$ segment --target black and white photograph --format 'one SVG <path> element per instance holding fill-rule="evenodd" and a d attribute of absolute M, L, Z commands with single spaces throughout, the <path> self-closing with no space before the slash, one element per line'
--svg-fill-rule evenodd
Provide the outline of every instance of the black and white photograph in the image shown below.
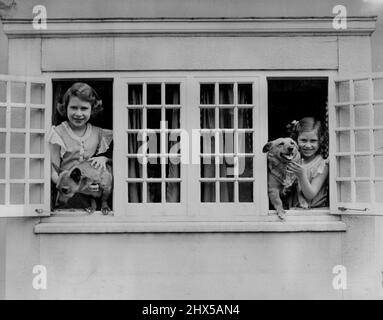
<path fill-rule="evenodd" d="M 240 315 L 242 300 L 383 300 L 383 0 L 65 0 L 0 0 L 0 300 L 146 300 L 138 312 L 140 318 L 220 315 L 225 318 Z M 184 301 L 184 306 L 169 303 Z M 194 300 L 207 302 L 193 305 Z"/>

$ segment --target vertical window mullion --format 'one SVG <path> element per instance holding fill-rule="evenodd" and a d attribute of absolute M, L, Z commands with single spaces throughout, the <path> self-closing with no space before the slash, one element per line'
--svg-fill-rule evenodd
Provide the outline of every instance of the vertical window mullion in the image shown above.
<path fill-rule="evenodd" d="M 355 179 L 356 175 L 355 160 L 355 103 L 354 80 L 350 80 L 350 107 L 351 108 L 350 113 L 350 149 L 351 157 L 350 155 L 351 167 L 351 177 L 350 181 L 351 185 L 351 203 L 355 203 L 356 201 L 356 186 Z"/>
<path fill-rule="evenodd" d="M 370 113 L 369 124 L 369 130 L 370 154 L 369 158 L 370 162 L 370 192 L 371 202 L 374 203 L 376 202 L 375 188 L 374 181 L 375 174 L 374 153 L 374 130 L 373 132 L 374 124 L 374 109 L 373 105 L 374 99 L 374 91 L 373 78 L 368 79 L 370 83 L 369 92 L 369 109 Z"/>
<path fill-rule="evenodd" d="M 25 160 L 25 188 L 24 201 L 25 205 L 29 205 L 30 203 L 30 179 L 30 157 L 29 159 L 30 151 L 30 134 L 31 130 L 30 121 L 30 114 L 31 92 L 31 83 L 27 81 L 26 90 L 26 98 L 25 117 L 26 138 L 25 155 L 26 153 Z"/>
<path fill-rule="evenodd" d="M 5 187 L 5 204 L 8 205 L 10 204 L 10 181 L 9 183 L 10 177 L 10 153 L 11 147 L 10 149 L 11 138 L 10 140 L 11 132 L 11 105 L 10 107 L 11 101 L 11 81 L 7 81 L 6 96 L 6 130 L 5 153 L 5 182 L 6 180 Z"/>

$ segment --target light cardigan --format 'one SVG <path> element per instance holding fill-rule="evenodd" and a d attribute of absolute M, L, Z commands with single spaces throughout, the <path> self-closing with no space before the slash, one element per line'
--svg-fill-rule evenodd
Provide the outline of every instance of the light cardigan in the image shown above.
<path fill-rule="evenodd" d="M 72 130 L 66 120 L 57 126 L 52 126 L 47 138 L 48 142 L 60 146 L 60 153 L 61 161 L 60 168 L 64 170 L 68 170 L 80 162 L 107 151 L 113 138 L 113 134 L 112 130 L 104 129 L 94 126 L 89 123 L 87 125 L 86 131 L 82 137 L 77 136 Z"/>

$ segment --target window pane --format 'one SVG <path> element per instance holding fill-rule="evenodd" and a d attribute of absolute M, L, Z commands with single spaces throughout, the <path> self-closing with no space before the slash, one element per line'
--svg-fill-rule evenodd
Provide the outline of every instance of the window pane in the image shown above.
<path fill-rule="evenodd" d="M 142 158 L 128 158 L 128 178 L 142 178 Z"/>
<path fill-rule="evenodd" d="M 26 108 L 17 107 L 13 107 L 12 109 L 11 107 L 11 128 L 25 128 L 26 120 L 26 116 L 25 112 Z"/>
<path fill-rule="evenodd" d="M 142 183 L 129 183 L 128 186 L 128 202 L 133 203 L 142 203 Z"/>
<path fill-rule="evenodd" d="M 148 183 L 147 186 L 147 202 L 150 203 L 157 203 L 161 202 L 161 183 Z"/>
<path fill-rule="evenodd" d="M 180 183 L 169 182 L 167 183 L 166 184 L 166 202 L 173 203 L 179 203 L 180 201 Z"/>
<path fill-rule="evenodd" d="M 383 100 L 383 79 L 373 79 L 373 84 L 374 96 L 374 100 Z"/>
<path fill-rule="evenodd" d="M 44 184 L 30 184 L 29 189 L 30 195 L 29 193 L 29 198 L 30 204 L 43 204 L 44 202 Z"/>
<path fill-rule="evenodd" d="M 0 81 L 0 103 L 6 103 L 7 101 L 7 82 L 3 81 Z"/>
<path fill-rule="evenodd" d="M 25 184 L 23 183 L 11 183 L 10 186 L 10 204 L 14 204 L 15 205 L 20 204 L 24 204 L 25 198 Z"/>
<path fill-rule="evenodd" d="M 25 134 L 23 133 L 11 133 L 11 144 L 10 142 L 11 149 L 11 153 L 18 154 L 26 153 L 25 152 Z"/>
<path fill-rule="evenodd" d="M 166 135 L 167 139 L 166 144 L 167 142 L 167 146 L 166 151 L 169 153 L 174 155 L 182 153 L 181 152 L 181 133 L 179 132 L 171 132 L 167 134 Z"/>
<path fill-rule="evenodd" d="M 11 102 L 16 103 L 26 103 L 26 83 L 22 82 L 11 82 Z"/>
<path fill-rule="evenodd" d="M 165 115 L 166 117 L 166 119 L 165 119 L 167 123 L 166 124 L 168 129 L 179 129 L 180 127 L 180 109 L 176 109 L 172 108 L 173 109 L 166 109 Z"/>
<path fill-rule="evenodd" d="M 154 105 L 160 105 L 161 103 L 161 84 L 148 84 L 147 87 L 147 104 Z"/>
<path fill-rule="evenodd" d="M 383 126 L 383 104 L 375 104 L 374 107 L 374 125 L 379 126 Z"/>
<path fill-rule="evenodd" d="M 369 81 L 367 80 L 355 80 L 354 83 L 354 100 L 357 101 L 364 101 L 369 100 Z"/>
<path fill-rule="evenodd" d="M 219 147 L 220 153 L 234 153 L 234 133 L 226 132 L 221 132 L 220 135 L 220 142 Z"/>
<path fill-rule="evenodd" d="M 169 160 L 168 158 L 168 162 L 166 165 L 166 178 L 180 178 L 180 158 L 170 158 Z"/>
<path fill-rule="evenodd" d="M 355 183 L 356 189 L 356 201 L 359 202 L 370 202 L 370 182 L 357 182 Z"/>
<path fill-rule="evenodd" d="M 131 154 L 142 154 L 143 152 L 142 148 L 143 137 L 141 133 L 128 133 L 128 153 Z M 139 149 L 141 149 L 141 152 L 139 152 Z"/>
<path fill-rule="evenodd" d="M 369 131 L 365 130 L 356 130 L 355 133 L 355 151 L 357 152 L 368 151 L 370 150 L 369 137 Z"/>
<path fill-rule="evenodd" d="M 200 136 L 201 144 L 201 153 L 215 153 L 215 138 L 214 133 L 201 133 L 201 138 Z"/>
<path fill-rule="evenodd" d="M 238 84 L 238 103 L 241 104 L 252 104 L 252 84 Z"/>
<path fill-rule="evenodd" d="M 200 110 L 200 127 L 203 129 L 211 129 L 215 128 L 215 109 L 211 108 L 210 109 L 202 108 Z"/>
<path fill-rule="evenodd" d="M 355 159 L 355 171 L 356 177 L 370 177 L 370 157 L 368 156 L 356 156 Z"/>
<path fill-rule="evenodd" d="M 377 202 L 382 203 L 383 203 L 383 197 L 380 195 L 383 195 L 383 182 L 381 181 L 376 181 L 375 184 L 375 198 Z"/>
<path fill-rule="evenodd" d="M 30 128 L 33 129 L 44 129 L 45 125 L 44 119 L 45 115 L 45 109 L 33 108 L 31 109 L 30 110 Z"/>
<path fill-rule="evenodd" d="M 337 151 L 340 152 L 350 152 L 350 132 L 348 131 L 339 131 L 341 132 L 337 132 Z"/>
<path fill-rule="evenodd" d="M 128 129 L 142 129 L 142 109 L 128 109 Z"/>
<path fill-rule="evenodd" d="M 351 158 L 347 156 L 343 157 L 342 155 L 341 157 L 337 157 L 337 177 L 351 177 Z"/>
<path fill-rule="evenodd" d="M 215 104 L 215 85 L 213 84 L 201 84 L 200 87 L 200 104 Z"/>
<path fill-rule="evenodd" d="M 374 156 L 374 162 L 375 172 L 375 176 L 378 177 L 382 178 L 383 176 L 383 156 Z M 383 193 L 382 194 L 383 196 Z"/>
<path fill-rule="evenodd" d="M 355 105 L 354 109 L 355 115 L 355 126 L 369 126 L 370 124 L 370 110 L 369 105 Z"/>
<path fill-rule="evenodd" d="M 238 128 L 242 129 L 242 128 L 246 129 L 249 128 L 253 128 L 252 113 L 252 109 L 250 108 L 239 108 L 238 111 Z"/>
<path fill-rule="evenodd" d="M 235 169 L 234 157 L 223 157 L 225 158 L 221 159 L 220 168 L 220 177 L 234 177 Z"/>
<path fill-rule="evenodd" d="M 201 185 L 201 202 L 216 202 L 216 195 L 215 182 L 202 182 Z"/>
<path fill-rule="evenodd" d="M 345 102 L 350 101 L 350 90 L 349 81 L 343 81 L 339 82 L 336 82 L 337 101 L 338 102 Z"/>
<path fill-rule="evenodd" d="M 13 179 L 24 179 L 25 177 L 25 159 L 17 158 L 11 158 L 10 161 L 10 178 Z"/>
<path fill-rule="evenodd" d="M 245 132 L 247 133 L 242 132 L 238 132 L 238 152 L 241 153 L 252 153 L 253 151 L 253 133 L 251 132 Z"/>
<path fill-rule="evenodd" d="M 45 104 L 45 84 L 35 83 L 31 83 L 31 103 L 34 104 L 41 104 L 39 105 Z"/>
<path fill-rule="evenodd" d="M 33 179 L 43 179 L 44 177 L 44 159 L 32 159 L 34 158 L 30 159 L 30 178 Z"/>
<path fill-rule="evenodd" d="M 232 108 L 228 109 L 220 109 L 219 112 L 219 127 L 222 128 L 234 128 L 234 109 Z"/>
<path fill-rule="evenodd" d="M 1 184 L 0 182 L 0 205 L 4 205 L 5 203 L 5 184 Z"/>
<path fill-rule="evenodd" d="M 211 157 L 202 157 L 201 160 L 201 177 L 204 178 L 214 178 L 215 176 L 215 158 Z"/>
<path fill-rule="evenodd" d="M 374 130 L 374 137 L 375 151 L 383 151 L 383 130 Z"/>
<path fill-rule="evenodd" d="M 148 159 L 147 168 L 147 177 L 150 178 L 161 178 L 161 165 L 160 158 L 150 158 Z"/>
<path fill-rule="evenodd" d="M 0 158 L 0 179 L 5 179 L 5 158 Z"/>
<path fill-rule="evenodd" d="M 143 103 L 142 99 L 143 95 L 142 84 L 131 84 L 129 85 L 128 86 L 128 101 L 129 105 L 142 105 Z"/>
<path fill-rule="evenodd" d="M 350 202 L 351 200 L 351 183 L 348 181 L 337 182 L 338 202 Z"/>
<path fill-rule="evenodd" d="M 6 151 L 6 133 L 1 133 L 0 131 L 0 153 L 5 153 Z"/>
<path fill-rule="evenodd" d="M 338 128 L 341 127 L 350 127 L 350 107 L 348 106 L 343 106 L 339 107 L 336 107 L 336 125 Z"/>
<path fill-rule="evenodd" d="M 233 90 L 233 84 L 219 84 L 219 103 L 222 104 L 232 104 L 234 103 Z"/>
<path fill-rule="evenodd" d="M 30 134 L 30 153 L 35 154 L 44 154 L 44 134 Z"/>
<path fill-rule="evenodd" d="M 160 129 L 161 127 L 161 109 L 157 108 L 158 109 L 147 109 L 147 128 L 154 129 Z"/>
<path fill-rule="evenodd" d="M 147 144 L 148 150 L 146 151 L 150 154 L 156 154 L 161 153 L 161 138 L 160 133 L 152 132 L 148 132 L 147 135 Z"/>
<path fill-rule="evenodd" d="M 234 182 L 221 182 L 220 185 L 220 202 L 234 202 Z"/>
<path fill-rule="evenodd" d="M 6 107 L 0 107 L 0 128 L 6 128 Z"/>
<path fill-rule="evenodd" d="M 239 202 L 253 202 L 253 182 L 239 182 Z"/>
<path fill-rule="evenodd" d="M 253 157 L 239 157 L 238 162 L 238 173 L 239 177 L 244 178 L 253 177 Z"/>
<path fill-rule="evenodd" d="M 180 85 L 178 84 L 166 84 L 165 87 L 165 103 L 168 105 L 179 105 L 180 103 Z"/>

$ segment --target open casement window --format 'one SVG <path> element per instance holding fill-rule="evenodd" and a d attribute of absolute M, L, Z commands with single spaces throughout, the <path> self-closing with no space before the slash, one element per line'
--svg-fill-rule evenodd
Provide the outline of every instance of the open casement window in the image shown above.
<path fill-rule="evenodd" d="M 373 74 L 364 77 L 336 80 L 332 83 L 333 87 L 331 91 L 335 94 L 330 101 L 330 148 L 330 180 L 332 193 L 330 198 L 331 204 L 331 213 L 340 214 L 383 215 L 383 75 Z"/>
<path fill-rule="evenodd" d="M 115 131 L 123 133 L 115 136 L 115 153 L 114 166 L 119 169 L 119 174 L 115 175 L 115 198 L 120 199 L 116 203 L 116 211 L 123 214 L 145 216 L 145 214 L 156 215 L 186 215 L 188 170 L 186 165 L 181 164 L 181 152 L 187 153 L 187 150 L 180 150 L 181 142 L 187 129 L 187 115 L 185 91 L 185 79 L 170 78 L 168 79 L 151 77 L 149 78 L 120 78 L 117 87 L 117 98 L 118 104 L 116 112 L 120 117 L 115 119 Z"/>
<path fill-rule="evenodd" d="M 262 167 L 263 156 L 261 152 L 262 134 L 265 130 L 260 119 L 260 110 L 259 77 L 226 77 L 212 78 L 203 77 L 195 78 L 193 94 L 193 108 L 198 113 L 197 122 L 193 123 L 193 128 L 198 128 L 200 139 L 199 149 L 194 151 L 198 153 L 198 165 L 194 165 L 193 178 L 195 191 L 191 203 L 199 203 L 198 213 L 212 217 L 254 216 L 260 214 L 261 190 L 264 185 L 266 174 L 257 169 Z"/>
<path fill-rule="evenodd" d="M 50 124 L 51 114 L 50 107 L 51 95 L 50 81 L 46 78 L 37 78 L 15 77 L 7 75 L 0 75 L 0 217 L 21 216 L 45 216 L 50 214 L 50 158 L 49 149 L 46 142 L 46 135 Z"/>

